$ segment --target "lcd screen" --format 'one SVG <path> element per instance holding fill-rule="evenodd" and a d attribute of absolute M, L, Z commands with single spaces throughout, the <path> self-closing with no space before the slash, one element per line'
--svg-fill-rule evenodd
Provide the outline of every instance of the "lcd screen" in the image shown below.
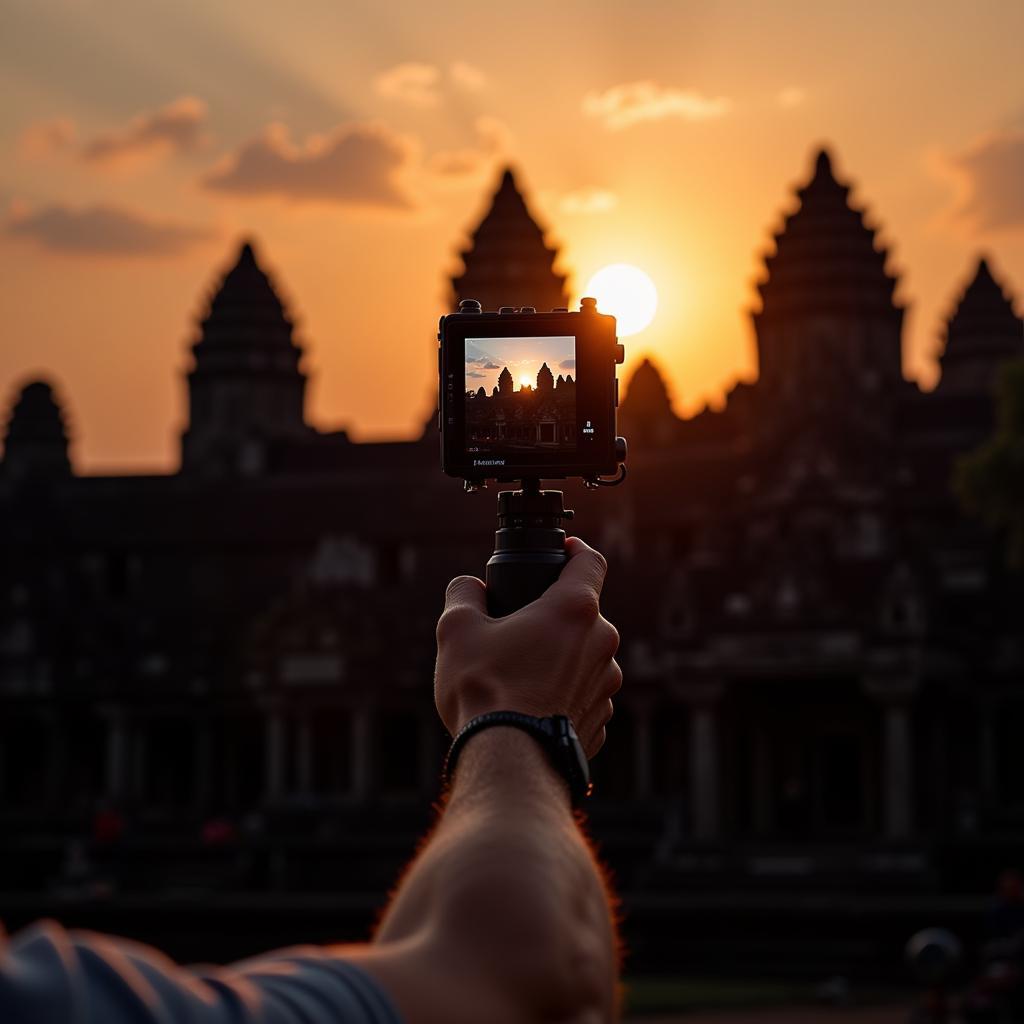
<path fill-rule="evenodd" d="M 574 452 L 577 444 L 576 399 L 576 338 L 572 336 L 539 337 L 465 338 L 465 449 L 470 454 L 510 455 L 525 452 Z"/>

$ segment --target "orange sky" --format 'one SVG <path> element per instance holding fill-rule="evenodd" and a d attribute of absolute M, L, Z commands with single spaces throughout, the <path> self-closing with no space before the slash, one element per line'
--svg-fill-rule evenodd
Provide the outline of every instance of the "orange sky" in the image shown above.
<path fill-rule="evenodd" d="M 690 413 L 756 371 L 747 319 L 759 257 L 820 141 L 832 143 L 836 169 L 884 232 L 909 310 L 905 340 L 905 372 L 930 387 L 940 324 L 981 249 L 1024 300 L 1024 4 L 743 2 L 517 3 L 505 13 L 469 0 L 435 4 L 302 2 L 287 9 L 269 2 L 12 0 L 0 36 L 0 268 L 5 336 L 0 363 L 0 396 L 30 374 L 53 377 L 67 405 L 79 470 L 173 468 L 184 413 L 182 377 L 195 317 L 242 235 L 252 233 L 299 323 L 311 378 L 307 415 L 323 429 L 346 425 L 357 438 L 409 435 L 426 418 L 434 385 L 433 335 L 457 249 L 482 212 L 501 162 L 512 159 L 577 284 L 607 262 L 633 262 L 653 276 L 661 298 L 654 325 L 628 341 L 629 365 L 650 352 L 669 373 L 678 410 Z M 397 381 L 382 401 L 379 380 Z"/>

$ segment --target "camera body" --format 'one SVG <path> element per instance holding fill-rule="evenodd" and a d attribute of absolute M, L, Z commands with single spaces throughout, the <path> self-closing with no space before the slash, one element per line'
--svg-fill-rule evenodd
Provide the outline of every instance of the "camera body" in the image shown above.
<path fill-rule="evenodd" d="M 540 313 L 529 307 L 503 307 L 497 312 L 482 312 L 478 301 L 462 300 L 459 312 L 441 316 L 439 327 L 439 418 L 443 472 L 479 486 L 488 480 L 553 479 L 579 476 L 588 482 L 616 473 L 625 459 L 625 441 L 616 436 L 617 379 L 615 367 L 624 360 L 623 346 L 617 342 L 615 318 L 598 312 L 595 299 L 584 298 L 579 311 L 560 309 Z"/>

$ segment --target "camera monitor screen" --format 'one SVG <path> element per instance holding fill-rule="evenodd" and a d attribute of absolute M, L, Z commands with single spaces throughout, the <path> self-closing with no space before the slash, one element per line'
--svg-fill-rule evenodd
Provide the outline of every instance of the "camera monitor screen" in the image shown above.
<path fill-rule="evenodd" d="M 471 454 L 545 452 L 574 452 L 576 448 L 576 338 L 572 336 L 540 337 L 465 338 L 465 448 Z"/>

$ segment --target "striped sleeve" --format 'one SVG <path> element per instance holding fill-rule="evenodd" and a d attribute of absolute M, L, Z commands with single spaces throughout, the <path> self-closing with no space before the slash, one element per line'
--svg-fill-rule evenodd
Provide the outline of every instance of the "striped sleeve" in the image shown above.
<path fill-rule="evenodd" d="M 358 967 L 318 946 L 282 950 L 224 968 L 181 968 L 155 949 L 135 942 L 87 932 L 69 932 L 52 922 L 40 922 L 8 940 L 0 939 L 0 1020 L 7 1024 L 289 1024 L 402 1024 L 390 999 L 375 980 Z"/>

